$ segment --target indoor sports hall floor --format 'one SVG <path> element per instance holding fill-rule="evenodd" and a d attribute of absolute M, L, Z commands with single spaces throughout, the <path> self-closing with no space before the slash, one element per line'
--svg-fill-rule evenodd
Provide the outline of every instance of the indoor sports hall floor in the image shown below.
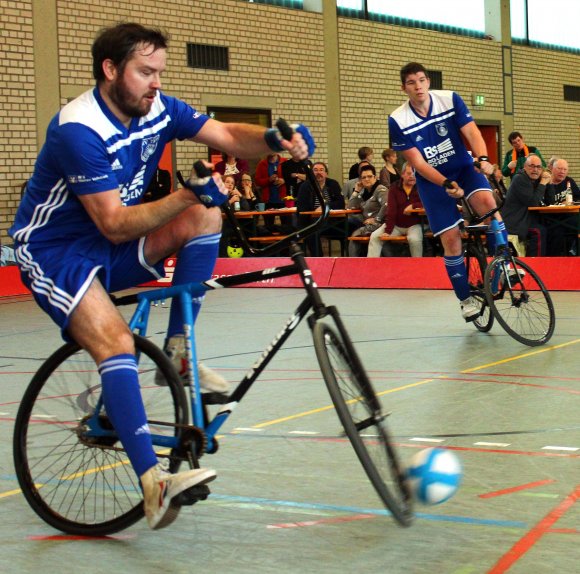
<path fill-rule="evenodd" d="M 31 572 L 216 573 L 415 573 L 464 574 L 493 572 L 574 574 L 579 572 L 580 512 L 580 366 L 580 292 L 553 293 L 557 316 L 556 332 L 548 346 L 532 349 L 515 342 L 496 324 L 488 335 L 461 321 L 457 303 L 449 291 L 350 290 L 324 290 L 325 300 L 338 306 L 382 400 L 391 412 L 390 426 L 404 460 L 420 449 L 436 445 L 454 450 L 464 465 L 464 481 L 456 497 L 441 506 L 416 508 L 417 517 L 411 528 L 400 528 L 385 512 L 341 431 L 316 363 L 308 328 L 302 324 L 226 423 L 218 453 L 204 457 L 201 464 L 218 470 L 209 500 L 183 510 L 177 522 L 162 532 L 149 531 L 144 521 L 108 539 L 81 539 L 65 536 L 44 524 L 30 509 L 18 489 L 12 461 L 12 430 L 18 403 L 34 370 L 61 343 L 56 329 L 28 297 L 0 300 L 0 572 Z M 208 294 L 198 327 L 199 357 L 232 381 L 239 379 L 282 326 L 302 296 L 299 289 L 230 289 Z M 152 310 L 152 331 L 159 342 L 167 320 L 168 308 L 158 307 Z"/>

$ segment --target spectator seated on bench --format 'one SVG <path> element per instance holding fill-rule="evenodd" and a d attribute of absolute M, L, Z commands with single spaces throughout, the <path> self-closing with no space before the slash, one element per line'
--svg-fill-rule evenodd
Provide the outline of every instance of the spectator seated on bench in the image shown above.
<path fill-rule="evenodd" d="M 368 164 L 360 168 L 360 182 L 361 180 L 360 192 L 355 188 L 348 203 L 348 209 L 361 209 L 362 213 L 363 225 L 352 232 L 352 237 L 365 236 L 369 236 L 381 225 L 386 207 L 387 194 L 388 192 L 387 188 L 379 182 L 374 166 Z M 354 257 L 362 256 L 364 244 L 356 241 L 349 241 L 349 256 Z"/>
<path fill-rule="evenodd" d="M 345 209 L 345 204 L 338 181 L 328 178 L 328 167 L 322 162 L 315 162 L 312 166 L 312 172 L 321 190 L 326 201 L 328 202 L 330 209 Z M 315 211 L 321 208 L 320 203 L 309 181 L 305 181 L 299 187 L 296 205 L 298 214 L 298 227 L 301 229 L 310 225 L 313 221 L 310 215 L 303 215 L 303 212 Z M 345 240 L 344 232 L 340 235 L 341 232 L 335 228 L 323 228 L 321 232 L 308 236 L 305 240 L 310 255 L 314 257 L 318 257 L 322 256 L 322 249 L 320 236 L 334 237 Z"/>
<path fill-rule="evenodd" d="M 407 238 L 412 257 L 423 257 L 423 233 L 419 215 L 410 213 L 411 209 L 423 208 L 417 188 L 414 170 L 409 163 L 405 163 L 402 170 L 401 179 L 393 184 L 389 188 L 387 204 L 383 223 L 371 233 L 368 250 L 368 257 L 380 257 L 383 253 L 387 256 L 393 256 L 392 243 L 384 240 L 385 236 L 393 238 L 403 236 Z"/>

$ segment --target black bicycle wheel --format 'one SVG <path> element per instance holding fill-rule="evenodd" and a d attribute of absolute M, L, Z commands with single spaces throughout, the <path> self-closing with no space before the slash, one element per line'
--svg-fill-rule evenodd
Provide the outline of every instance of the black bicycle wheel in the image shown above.
<path fill-rule="evenodd" d="M 101 381 L 94 362 L 89 355 L 75 344 L 65 344 L 46 360 L 34 376 L 22 400 L 16 419 L 13 443 L 15 469 L 21 489 L 32 509 L 46 522 L 57 529 L 73 535 L 102 536 L 127 528 L 143 517 L 142 495 L 138 479 L 117 437 L 91 438 L 86 435 L 88 419 L 92 416 L 100 396 Z M 163 352 L 151 342 L 135 335 L 135 344 L 139 354 L 140 386 L 152 433 L 180 437 L 182 430 L 172 425 L 186 423 L 187 411 L 185 393 L 173 366 Z M 159 457 L 169 456 L 169 470 L 174 473 L 181 462 L 167 448 L 155 447 Z M 164 374 L 169 385 L 162 387 L 156 386 L 153 379 L 158 366 Z M 103 410 L 99 420 L 104 428 L 113 428 Z M 150 422 L 163 421 L 166 425 Z"/>
<path fill-rule="evenodd" d="M 380 403 L 348 337 L 339 335 L 331 325 L 321 322 L 316 322 L 313 328 L 314 345 L 323 376 L 340 420 L 349 439 L 364 469 L 382 501 L 401 525 L 409 526 L 413 517 L 410 492 L 405 480 L 405 476 L 387 430 L 386 419 L 387 415 L 383 413 Z"/>
<path fill-rule="evenodd" d="M 480 314 L 478 318 L 472 322 L 480 332 L 487 332 L 493 327 L 494 318 L 487 301 L 484 286 L 484 277 L 487 264 L 487 259 L 480 249 L 471 244 L 467 246 L 466 255 L 466 265 L 468 273 L 468 280 L 471 290 L 471 295 L 477 303 L 480 310 Z"/>
<path fill-rule="evenodd" d="M 554 307 L 549 293 L 536 273 L 524 262 L 516 258 L 499 255 L 488 266 L 485 275 L 485 288 L 489 303 L 496 318 L 508 334 L 518 341 L 529 346 L 537 346 L 545 344 L 551 337 L 554 331 L 556 321 Z"/>

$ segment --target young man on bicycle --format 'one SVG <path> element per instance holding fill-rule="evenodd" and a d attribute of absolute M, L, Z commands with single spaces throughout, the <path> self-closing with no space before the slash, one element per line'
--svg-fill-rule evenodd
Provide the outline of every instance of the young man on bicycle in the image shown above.
<path fill-rule="evenodd" d="M 186 187 L 150 204 L 140 201 L 153 175 L 167 141 L 189 139 L 236 156 L 259 157 L 271 150 L 289 152 L 296 159 L 305 159 L 315 146 L 306 127 L 300 125 L 290 141 L 283 140 L 279 131 L 246 124 L 223 124 L 160 92 L 162 75 L 166 65 L 167 38 L 162 32 L 130 22 L 102 30 L 92 45 L 93 73 L 97 85 L 64 107 L 49 124 L 47 136 L 11 230 L 22 277 L 38 303 L 61 328 L 63 336 L 74 340 L 89 352 L 99 368 L 106 412 L 117 432 L 143 487 L 145 514 L 152 529 L 165 527 L 176 518 L 178 507 L 171 500 L 185 489 L 214 480 L 214 470 L 194 469 L 171 476 L 158 466 L 140 393 L 133 338 L 124 319 L 109 298 L 108 292 L 128 288 L 164 275 L 164 259 L 172 253 L 179 252 L 173 282 L 179 284 L 208 280 L 213 270 L 220 240 L 221 212 L 217 206 L 228 197 L 219 175 L 190 179 Z M 178 300 L 170 312 L 168 353 L 180 364 L 179 341 L 183 350 L 183 326 Z M 227 381 L 206 368 L 200 371 L 201 385 L 214 392 L 227 392 Z M 197 314 L 201 300 L 194 305 Z"/>
<path fill-rule="evenodd" d="M 430 91 L 430 82 L 427 71 L 422 64 L 411 62 L 400 70 L 402 89 L 410 99 L 394 111 L 389 118 L 389 129 L 394 150 L 400 151 L 416 172 L 418 190 L 434 235 L 439 236 L 444 250 L 444 263 L 453 288 L 460 302 L 462 314 L 466 321 L 474 321 L 479 314 L 479 307 L 470 295 L 459 225 L 463 220 L 458 209 L 457 200 L 465 195 L 476 213 L 485 213 L 495 208 L 495 202 L 488 182 L 484 173 L 491 173 L 492 167 L 488 160 L 486 145 L 466 105 L 457 93 L 450 91 Z M 473 168 L 473 159 L 462 140 L 463 134 L 481 165 L 482 174 Z M 487 234 L 487 244 L 491 254 L 494 250 L 495 240 L 492 232 Z M 500 221 L 501 232 L 505 235 L 505 225 Z"/>

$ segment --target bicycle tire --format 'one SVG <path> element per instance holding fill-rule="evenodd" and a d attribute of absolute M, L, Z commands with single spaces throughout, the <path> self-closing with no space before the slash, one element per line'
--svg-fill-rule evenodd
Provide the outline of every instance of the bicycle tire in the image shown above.
<path fill-rule="evenodd" d="M 487 268 L 485 276 L 485 288 L 490 306 L 496 318 L 506 332 L 516 340 L 528 346 L 539 346 L 545 344 L 553 335 L 556 320 L 554 306 L 550 295 L 540 278 L 531 267 L 519 259 L 510 256 L 500 255 L 494 258 Z M 492 289 L 492 279 L 498 272 L 500 275 L 498 290 L 495 294 Z M 513 276 L 509 281 L 505 280 L 506 273 Z"/>
<path fill-rule="evenodd" d="M 397 522 L 403 526 L 410 526 L 413 516 L 410 491 L 386 426 L 386 415 L 382 411 L 381 405 L 346 333 L 340 336 L 331 325 L 323 322 L 316 322 L 313 327 L 314 346 L 323 377 L 342 425 L 367 475 L 380 498 Z M 366 436 L 374 429 L 371 441 Z"/>
<path fill-rule="evenodd" d="M 466 250 L 466 266 L 468 274 L 468 281 L 471 291 L 471 295 L 478 304 L 480 311 L 480 316 L 472 322 L 480 332 L 489 332 L 493 325 L 494 317 L 487 300 L 484 285 L 484 278 L 487 265 L 487 259 L 483 252 L 475 246 L 470 244 Z"/>
<path fill-rule="evenodd" d="M 94 362 L 89 355 L 76 344 L 69 343 L 62 346 L 44 362 L 32 379 L 24 395 L 16 418 L 13 445 L 15 469 L 22 492 L 32 509 L 49 525 L 68 534 L 86 536 L 103 536 L 117 532 L 132 525 L 144 516 L 142 495 L 138 479 L 116 437 L 87 438 L 85 421 L 93 412 L 100 396 L 101 381 Z M 186 423 L 188 411 L 183 387 L 171 362 L 159 348 L 143 337 L 135 335 L 135 344 L 139 358 L 140 384 L 148 419 L 167 422 L 170 426 L 149 423 L 153 433 L 181 437 L 181 428 L 173 425 Z M 161 447 L 154 447 L 157 453 L 169 456 L 169 471 L 175 473 L 181 461 Z M 157 366 L 161 369 L 169 385 L 162 387 L 156 386 L 153 380 Z M 99 417 L 103 425 L 111 427 L 104 411 Z"/>

